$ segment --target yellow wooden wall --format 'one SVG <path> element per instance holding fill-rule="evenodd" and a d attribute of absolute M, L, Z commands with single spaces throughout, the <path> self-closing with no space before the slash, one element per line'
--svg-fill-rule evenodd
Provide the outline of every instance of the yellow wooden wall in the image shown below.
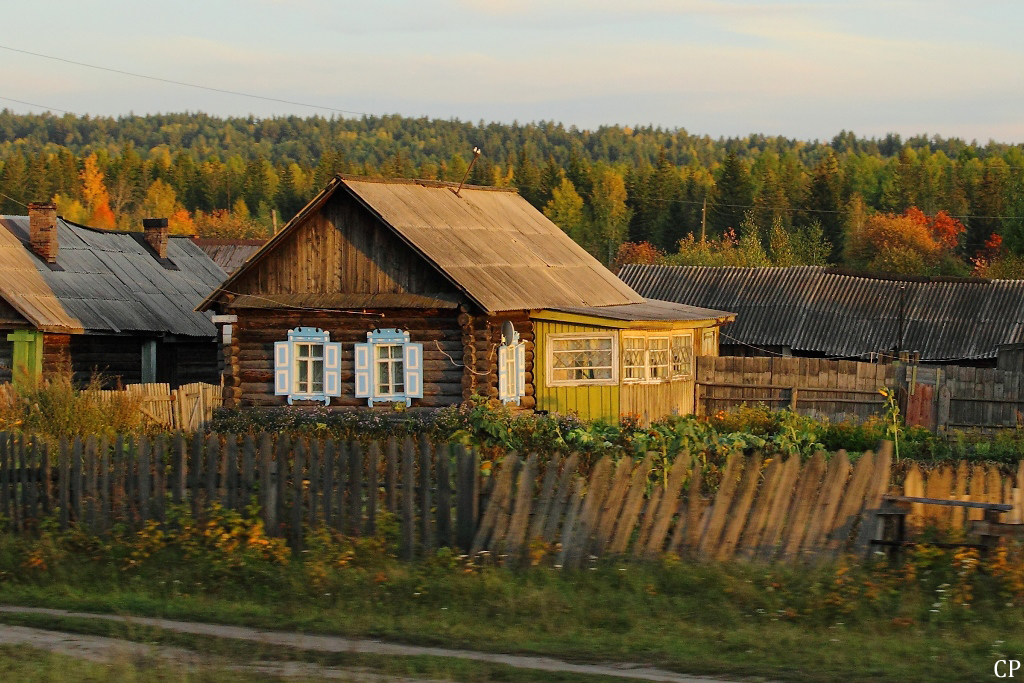
<path fill-rule="evenodd" d="M 537 409 L 564 414 L 572 411 L 585 419 L 602 419 L 612 422 L 617 422 L 620 414 L 620 387 L 616 385 L 604 386 L 548 387 L 546 381 L 546 367 L 547 361 L 546 348 L 547 338 L 549 334 L 608 332 L 614 334 L 618 331 L 593 326 L 536 320 L 535 325 L 535 366 L 538 370 L 534 375 Z"/>

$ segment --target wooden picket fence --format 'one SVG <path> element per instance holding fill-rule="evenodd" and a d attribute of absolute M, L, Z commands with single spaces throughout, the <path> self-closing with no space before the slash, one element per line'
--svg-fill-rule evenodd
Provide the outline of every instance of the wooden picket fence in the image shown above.
<path fill-rule="evenodd" d="M 475 530 L 481 481 L 477 456 L 464 448 L 432 443 L 427 439 L 362 443 L 263 434 L 242 436 L 195 433 L 190 438 L 180 432 L 170 437 L 128 436 L 63 440 L 55 446 L 19 435 L 0 432 L 0 511 L 16 531 L 31 530 L 44 515 L 57 514 L 62 529 L 76 524 L 100 533 L 119 523 L 137 529 L 150 520 L 165 522 L 169 505 L 185 504 L 197 515 L 214 503 L 240 512 L 255 501 L 269 534 L 285 536 L 297 547 L 307 526 L 327 525 L 349 535 L 375 534 L 383 509 L 397 516 L 401 527 L 402 556 L 409 558 L 438 546 L 469 546 Z"/>
<path fill-rule="evenodd" d="M 244 436 L 211 434 L 74 439 L 53 445 L 21 435 L 0 433 L 0 512 L 17 532 L 33 530 L 45 515 L 55 515 L 62 527 L 81 526 L 101 533 L 118 524 L 137 529 L 149 521 L 166 522 L 170 505 L 186 505 L 197 516 L 214 504 L 240 511 L 255 503 L 270 535 L 283 536 L 299 548 L 305 529 L 324 525 L 349 535 L 373 535 L 385 513 L 399 522 L 402 558 L 422 556 L 439 547 L 453 547 L 474 555 L 484 552 L 502 564 L 524 564 L 549 555 L 557 565 L 576 569 L 599 557 L 656 558 L 667 552 L 702 561 L 802 562 L 828 560 L 849 552 L 867 553 L 881 532 L 878 511 L 885 493 L 1013 504 L 1001 521 L 1024 523 L 1024 464 L 1010 477 L 994 466 L 940 466 L 929 469 L 915 463 L 894 464 L 888 443 L 851 461 L 845 452 L 802 458 L 730 455 L 721 471 L 705 466 L 702 458 L 679 454 L 665 472 L 653 453 L 642 459 L 606 456 L 592 463 L 577 454 L 507 455 L 491 476 L 482 476 L 479 455 L 461 446 L 433 442 L 426 436 L 366 443 L 266 434 Z M 964 529 L 978 515 L 972 511 L 914 505 L 907 523 L 912 530 L 932 526 Z"/>

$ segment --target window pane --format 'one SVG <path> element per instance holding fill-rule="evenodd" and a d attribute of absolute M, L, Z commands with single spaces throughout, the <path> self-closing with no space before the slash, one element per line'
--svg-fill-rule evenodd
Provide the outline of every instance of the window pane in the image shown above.
<path fill-rule="evenodd" d="M 322 344 L 313 344 L 309 346 L 310 356 L 314 358 L 323 358 L 323 348 L 324 348 Z"/>

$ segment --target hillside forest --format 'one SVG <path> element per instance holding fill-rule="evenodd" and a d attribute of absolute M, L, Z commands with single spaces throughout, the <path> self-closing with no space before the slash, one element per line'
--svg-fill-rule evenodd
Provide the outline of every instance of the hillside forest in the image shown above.
<path fill-rule="evenodd" d="M 262 237 L 282 225 L 336 173 L 462 181 L 476 145 L 484 151 L 467 176 L 470 184 L 512 187 L 605 263 L 656 262 L 685 265 L 783 266 L 832 264 L 859 271 L 915 275 L 1024 277 L 1024 145 L 970 142 L 933 136 L 862 138 L 844 130 L 828 141 L 806 141 L 761 135 L 715 139 L 678 129 L 609 126 L 587 131 L 550 122 L 505 124 L 391 116 L 352 118 L 219 118 L 200 113 L 113 117 L 19 115 L 3 109 L 0 113 L 0 214 L 24 214 L 27 202 L 54 200 L 65 219 L 99 228 L 138 230 L 143 216 L 169 217 L 174 232 L 214 237 Z"/>

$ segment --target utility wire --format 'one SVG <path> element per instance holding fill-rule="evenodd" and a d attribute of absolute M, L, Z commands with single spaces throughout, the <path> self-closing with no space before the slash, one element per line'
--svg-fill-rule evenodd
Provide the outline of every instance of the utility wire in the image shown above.
<path fill-rule="evenodd" d="M 0 197 L 3 197 L 27 209 L 29 206 L 20 201 L 4 193 L 0 192 Z"/>
<path fill-rule="evenodd" d="M 208 91 L 297 106 L 301 106 L 333 112 L 361 116 L 370 116 L 366 113 L 341 109 L 339 108 L 260 95 L 239 91 L 213 87 L 112 68 L 44 54 L 4 45 L 0 45 L 0 49 L 8 51 L 92 69 L 149 80 L 159 82 Z"/>
<path fill-rule="evenodd" d="M 68 114 L 77 115 L 72 112 L 49 106 L 25 101 L 7 97 L 0 96 L 0 100 L 8 101 L 16 103 L 48 110 L 56 111 L 61 113 Z"/>

